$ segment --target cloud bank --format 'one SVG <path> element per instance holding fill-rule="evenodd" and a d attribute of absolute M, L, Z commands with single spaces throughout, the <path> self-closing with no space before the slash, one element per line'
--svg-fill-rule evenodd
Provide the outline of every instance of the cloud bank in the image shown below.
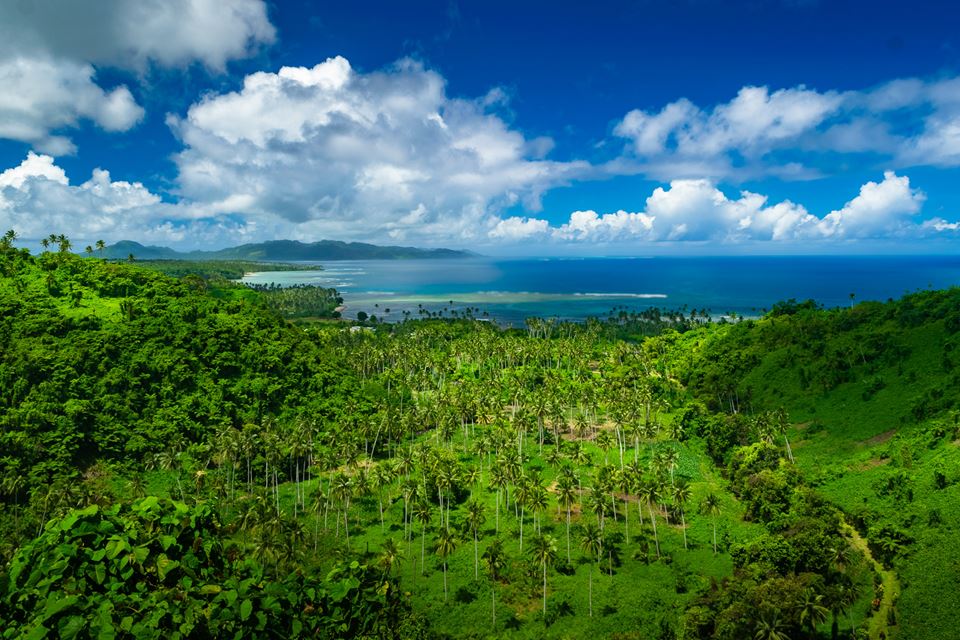
<path fill-rule="evenodd" d="M 276 73 L 260 72 L 247 76 L 240 91 L 209 96 L 190 108 L 186 116 L 169 122 L 186 147 L 177 157 L 179 196 L 199 204 L 209 214 L 235 213 L 261 226 L 289 232 L 295 227 L 297 237 L 362 237 L 464 244 L 486 236 L 487 229 L 498 222 L 497 212 L 518 203 L 533 211 L 539 210 L 541 193 L 585 174 L 591 168 L 584 162 L 559 162 L 543 159 L 544 139 L 529 140 L 491 111 L 487 96 L 472 100 L 448 97 L 442 76 L 408 59 L 380 72 L 358 73 L 340 56 L 311 67 L 283 67 Z"/>
<path fill-rule="evenodd" d="M 646 200 L 645 210 L 638 212 L 619 211 L 603 214 L 590 210 L 572 212 L 567 222 L 553 227 L 543 218 L 510 217 L 499 222 L 490 232 L 490 238 L 514 242 L 536 240 L 546 242 L 613 243 L 617 242 L 646 243 L 688 241 L 709 241 L 719 243 L 736 243 L 748 241 L 776 242 L 887 239 L 892 237 L 913 238 L 925 237 L 938 232 L 956 231 L 957 225 L 943 220 L 923 221 L 917 219 L 926 195 L 910 186 L 909 178 L 887 171 L 880 182 L 869 182 L 861 186 L 859 193 L 842 207 L 819 217 L 811 213 L 803 206 L 787 200 L 771 205 L 767 196 L 743 190 L 737 198 L 729 198 L 709 180 L 673 180 L 667 188 L 657 187 Z"/>
<path fill-rule="evenodd" d="M 85 120 L 109 132 L 130 130 L 145 114 L 127 86 L 103 87 L 97 81 L 96 68 L 117 68 L 144 74 L 153 66 L 167 68 L 182 67 L 198 62 L 213 71 L 222 71 L 229 60 L 246 57 L 276 37 L 262 0 L 169 0 L 165 1 L 103 0 L 82 3 L 74 0 L 39 0 L 28 2 L 0 2 L 0 137 L 30 144 L 35 150 L 54 155 L 74 154 L 76 147 L 63 131 L 76 128 Z"/>
<path fill-rule="evenodd" d="M 805 179 L 818 177 L 817 158 L 825 154 L 870 154 L 895 167 L 926 166 L 949 168 L 960 166 L 960 77 L 932 80 L 902 79 L 863 91 L 817 91 L 803 86 L 773 90 L 763 86 L 745 86 L 728 102 L 704 109 L 683 98 L 655 110 L 632 109 L 614 126 L 613 135 L 626 141 L 625 158 L 634 161 L 621 166 L 658 179 L 703 178 L 738 180 L 769 176 L 791 179 Z"/>

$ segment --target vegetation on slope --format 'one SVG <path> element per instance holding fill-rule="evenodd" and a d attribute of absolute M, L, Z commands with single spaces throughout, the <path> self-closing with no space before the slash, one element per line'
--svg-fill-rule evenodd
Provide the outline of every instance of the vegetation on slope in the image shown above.
<path fill-rule="evenodd" d="M 155 627 L 198 638 L 230 629 L 253 635 L 280 598 L 307 598 L 284 604 L 308 630 L 330 629 L 307 609 L 326 612 L 347 579 L 358 597 L 395 612 L 398 622 L 388 628 L 344 627 L 343 636 L 367 633 L 379 637 L 510 637 L 774 638 L 859 636 L 933 638 L 956 626 L 955 607 L 926 624 L 934 589 L 946 590 L 952 574 L 934 563 L 955 555 L 957 452 L 951 365 L 927 345 L 951 343 L 955 335 L 956 291 L 926 293 L 881 305 L 827 311 L 787 302 L 762 320 L 727 323 L 628 317 L 581 325 L 532 322 L 524 332 L 472 321 L 414 321 L 353 332 L 343 325 L 290 325 L 263 302 L 264 293 L 193 277 L 175 279 L 137 267 L 49 252 L 33 258 L 7 241 L 0 250 L 0 441 L 2 456 L 0 622 L 11 638 L 41 629 L 88 638 L 108 624 L 121 636 L 153 621 L 115 613 L 136 583 L 108 549 L 111 534 L 75 545 L 77 537 L 122 530 L 153 540 L 135 570 L 170 587 L 150 595 L 166 603 Z M 219 594 L 253 576 L 258 588 L 232 603 Z M 897 602 L 878 587 L 898 575 L 904 591 Z M 857 414 L 892 419 L 889 423 L 858 421 Z M 216 623 L 195 616 L 197 610 L 216 611 Z M 187 544 L 181 535 L 219 545 Z M 820 373 L 843 362 L 842 374 Z M 368 615 L 351 604 L 345 615 Z"/>

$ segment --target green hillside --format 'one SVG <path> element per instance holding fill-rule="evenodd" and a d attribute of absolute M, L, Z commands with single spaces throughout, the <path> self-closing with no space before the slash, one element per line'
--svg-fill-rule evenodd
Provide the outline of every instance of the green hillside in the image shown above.
<path fill-rule="evenodd" d="M 960 290 L 924 292 L 895 301 L 828 310 L 789 301 L 759 320 L 715 323 L 662 313 L 577 325 L 530 320 L 527 330 L 503 330 L 485 322 L 424 320 L 357 328 L 341 322 L 291 322 L 324 315 L 336 301 L 335 290 L 252 290 L 209 274 L 166 274 L 139 265 L 48 251 L 33 257 L 5 240 L 0 254 L 0 637 L 259 637 L 269 628 L 287 637 L 746 638 L 945 638 L 960 625 L 956 567 L 960 466 L 957 384 L 953 350 L 960 325 Z"/>
<path fill-rule="evenodd" d="M 411 247 L 374 245 L 366 243 L 325 240 L 308 243 L 289 240 L 275 240 L 210 251 L 179 252 L 166 247 L 142 245 L 132 241 L 121 241 L 105 248 L 96 255 L 111 259 L 126 259 L 132 256 L 136 259 L 147 260 L 198 260 L 282 262 L 289 261 L 365 260 L 374 259 L 440 259 L 469 257 L 475 254 L 465 251 L 446 249 L 423 249 Z"/>

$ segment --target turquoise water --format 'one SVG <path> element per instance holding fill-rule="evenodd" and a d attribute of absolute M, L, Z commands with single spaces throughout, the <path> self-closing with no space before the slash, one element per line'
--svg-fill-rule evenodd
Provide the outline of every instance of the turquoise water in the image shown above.
<path fill-rule="evenodd" d="M 883 300 L 921 289 L 960 286 L 960 256 L 886 257 L 817 257 L 751 257 L 490 259 L 326 262 L 319 271 L 277 272 L 266 271 L 246 275 L 244 282 L 287 285 L 302 283 L 338 288 L 345 301 L 344 317 L 355 317 L 359 310 L 393 322 L 404 318 L 404 310 L 417 318 L 421 308 L 449 315 L 451 310 L 477 309 L 503 324 L 519 326 L 530 316 L 580 320 L 590 316 L 604 317 L 613 309 L 708 309 L 714 316 L 733 312 L 748 316 L 757 316 L 777 301 L 793 298 L 800 300 L 811 298 L 826 306 L 850 305 L 852 292 L 857 300 Z"/>

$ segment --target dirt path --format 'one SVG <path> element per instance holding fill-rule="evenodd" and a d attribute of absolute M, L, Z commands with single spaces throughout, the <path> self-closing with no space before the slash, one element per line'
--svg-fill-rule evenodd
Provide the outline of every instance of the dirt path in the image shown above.
<path fill-rule="evenodd" d="M 894 628 L 887 626 L 888 612 L 893 608 L 895 600 L 900 596 L 900 585 L 895 572 L 886 569 L 877 561 L 873 558 L 866 541 L 852 526 L 844 522 L 842 526 L 849 536 L 854 547 L 862 552 L 873 565 L 875 570 L 881 577 L 881 582 L 883 586 L 883 594 L 879 608 L 874 612 L 868 621 L 869 636 L 871 640 L 880 640 L 881 633 L 885 633 L 887 638 L 891 637 L 890 630 Z"/>

